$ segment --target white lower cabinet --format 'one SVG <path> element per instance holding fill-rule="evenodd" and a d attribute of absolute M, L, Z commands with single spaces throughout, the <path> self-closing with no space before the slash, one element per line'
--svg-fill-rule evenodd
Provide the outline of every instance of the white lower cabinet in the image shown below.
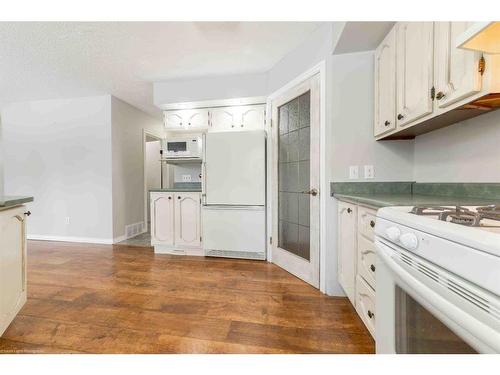
<path fill-rule="evenodd" d="M 187 255 L 202 255 L 201 244 L 201 206 L 200 201 L 201 195 L 197 192 L 151 192 L 151 243 L 155 248 L 155 252 L 159 253 L 163 253 Z"/>
<path fill-rule="evenodd" d="M 18 206 L 18 207 L 0 211 L 0 336 L 1 336 L 26 302 L 26 257 L 25 206 Z"/>
<path fill-rule="evenodd" d="M 374 240 L 374 232 L 376 213 L 375 209 L 348 202 L 338 201 L 338 279 L 346 294 L 370 333 L 375 337 L 375 274 L 376 270 L 375 265 L 376 254 Z"/>

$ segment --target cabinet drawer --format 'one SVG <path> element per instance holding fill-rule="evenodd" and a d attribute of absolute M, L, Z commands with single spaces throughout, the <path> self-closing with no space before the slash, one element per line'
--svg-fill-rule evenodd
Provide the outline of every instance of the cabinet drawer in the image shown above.
<path fill-rule="evenodd" d="M 356 303 L 355 307 L 358 314 L 373 337 L 375 337 L 375 321 L 376 317 L 375 304 L 375 293 L 367 283 L 358 275 L 356 285 Z"/>
<path fill-rule="evenodd" d="M 376 216 L 376 210 L 360 206 L 359 205 L 358 214 L 358 229 L 359 233 L 374 242 L 374 231 Z"/>
<path fill-rule="evenodd" d="M 376 255 L 374 242 L 371 241 L 362 236 L 358 236 L 358 255 L 357 262 L 358 268 L 357 270 L 359 275 L 374 289 L 376 284 L 375 277 L 375 273 Z"/>

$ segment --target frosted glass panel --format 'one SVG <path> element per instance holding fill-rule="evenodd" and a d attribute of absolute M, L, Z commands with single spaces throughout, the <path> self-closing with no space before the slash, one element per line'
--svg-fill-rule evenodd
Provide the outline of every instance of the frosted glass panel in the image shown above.
<path fill-rule="evenodd" d="M 279 204 L 278 221 L 279 225 L 278 242 L 279 247 L 305 259 L 310 260 L 309 220 L 310 204 L 310 195 L 304 192 L 309 191 L 310 185 L 310 91 L 279 107 L 279 131 L 278 174 L 279 178 L 278 187 Z"/>

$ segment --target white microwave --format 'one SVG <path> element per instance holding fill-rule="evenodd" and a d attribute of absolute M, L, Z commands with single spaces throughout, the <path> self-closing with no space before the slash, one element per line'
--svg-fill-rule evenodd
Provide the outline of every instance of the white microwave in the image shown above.
<path fill-rule="evenodd" d="M 163 147 L 163 157 L 168 158 L 202 158 L 202 138 L 199 136 L 184 136 L 182 137 L 168 138 L 164 140 Z"/>

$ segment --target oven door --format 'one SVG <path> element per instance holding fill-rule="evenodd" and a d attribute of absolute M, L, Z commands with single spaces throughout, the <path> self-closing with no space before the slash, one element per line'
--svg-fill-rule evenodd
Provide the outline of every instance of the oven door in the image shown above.
<path fill-rule="evenodd" d="M 376 242 L 377 256 L 377 292 L 376 309 L 377 313 L 376 328 L 376 353 L 420 353 L 424 354 L 467 353 L 500 353 L 500 303 L 497 297 L 401 248 L 377 238 Z"/>

